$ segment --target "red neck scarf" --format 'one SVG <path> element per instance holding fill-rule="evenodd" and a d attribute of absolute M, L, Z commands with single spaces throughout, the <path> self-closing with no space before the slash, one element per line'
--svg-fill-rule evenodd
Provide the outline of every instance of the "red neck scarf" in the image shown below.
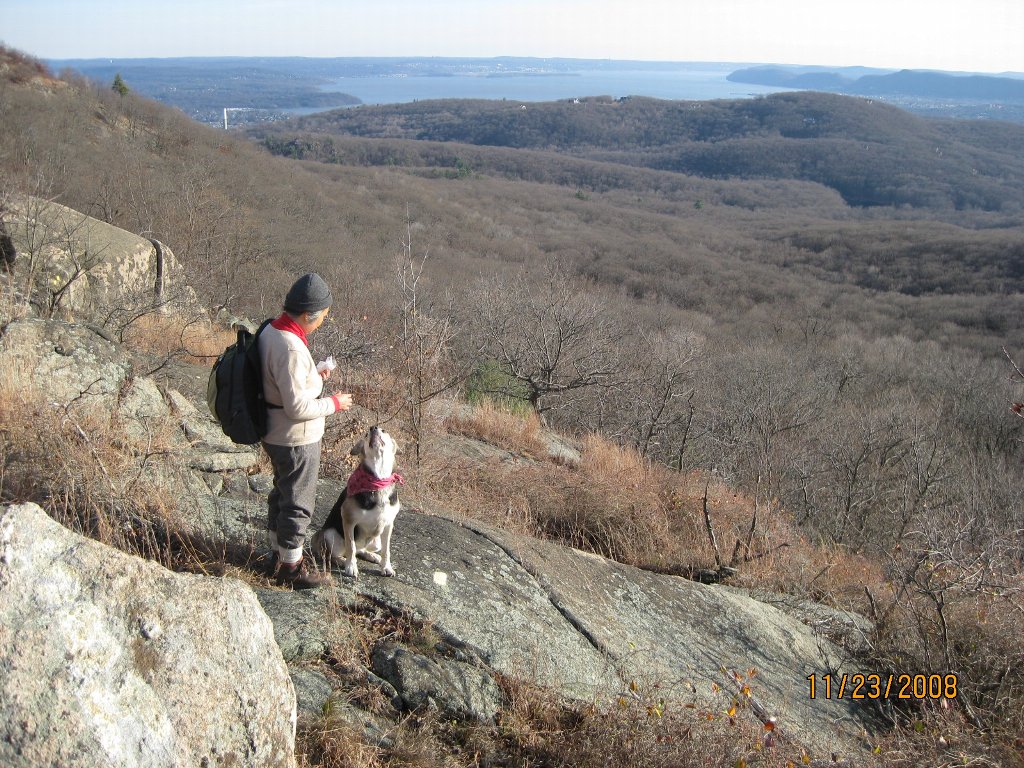
<path fill-rule="evenodd" d="M 350 477 L 347 484 L 347 491 L 349 495 L 353 495 L 364 492 L 383 490 L 397 483 L 404 484 L 404 480 L 401 475 L 396 472 L 387 478 L 378 478 L 367 469 L 364 464 L 360 464 Z"/>
<path fill-rule="evenodd" d="M 271 326 L 276 329 L 282 331 L 291 332 L 300 338 L 307 347 L 309 346 L 308 340 L 304 331 L 286 311 L 277 318 L 271 322 Z"/>

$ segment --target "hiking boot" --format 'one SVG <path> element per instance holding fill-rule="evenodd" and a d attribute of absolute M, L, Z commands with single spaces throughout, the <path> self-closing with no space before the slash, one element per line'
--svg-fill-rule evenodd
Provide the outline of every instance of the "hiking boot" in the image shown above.
<path fill-rule="evenodd" d="M 250 560 L 248 566 L 253 572 L 272 578 L 276 575 L 279 566 L 278 559 L 278 553 L 276 551 L 262 554 Z"/>
<path fill-rule="evenodd" d="M 330 583 L 331 575 L 310 569 L 304 558 L 297 563 L 293 564 L 280 563 L 275 576 L 275 583 L 280 586 L 289 586 L 294 589 L 308 589 L 317 587 Z"/>

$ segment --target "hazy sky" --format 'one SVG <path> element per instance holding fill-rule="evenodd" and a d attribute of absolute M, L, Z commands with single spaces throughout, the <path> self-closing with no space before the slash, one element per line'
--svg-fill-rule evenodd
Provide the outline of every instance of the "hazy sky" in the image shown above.
<path fill-rule="evenodd" d="M 0 42 L 41 58 L 158 57 L 199 55 L 406 56 L 522 56 L 847 65 L 985 72 L 1024 71 L 1024 0 L 173 0 L 0 0 Z"/>

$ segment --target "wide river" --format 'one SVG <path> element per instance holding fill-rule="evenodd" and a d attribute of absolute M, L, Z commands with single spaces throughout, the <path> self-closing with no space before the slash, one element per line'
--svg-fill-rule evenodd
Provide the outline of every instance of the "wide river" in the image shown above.
<path fill-rule="evenodd" d="M 454 98 L 509 100 L 529 102 L 600 96 L 619 98 L 629 96 L 644 96 L 662 99 L 697 100 L 746 98 L 787 90 L 782 88 L 728 82 L 726 76 L 742 65 L 695 65 L 691 67 L 618 69 L 577 69 L 570 72 L 530 73 L 459 73 L 436 76 L 428 74 L 388 74 L 336 78 L 322 90 L 350 93 L 366 104 L 406 103 L 420 100 Z"/>

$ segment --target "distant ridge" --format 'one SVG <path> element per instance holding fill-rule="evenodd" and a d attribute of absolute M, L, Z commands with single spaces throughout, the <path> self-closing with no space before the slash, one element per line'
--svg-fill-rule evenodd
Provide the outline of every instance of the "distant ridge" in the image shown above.
<path fill-rule="evenodd" d="M 886 99 L 802 91 L 772 94 L 761 98 L 699 102 L 599 98 L 534 104 L 524 110 L 518 104 L 483 100 L 439 100 L 334 111 L 253 128 L 251 134 L 276 154 L 337 163 L 345 145 L 339 137 L 459 144 L 458 157 L 479 170 L 494 161 L 494 172 L 520 173 L 495 153 L 468 152 L 467 146 L 555 152 L 564 157 L 713 179 L 785 180 L 817 183 L 836 191 L 851 206 L 993 211 L 1012 210 L 1024 189 L 1024 127 L 1002 121 L 927 120 L 888 103 Z M 378 155 L 380 163 L 397 162 L 394 154 Z M 593 186 L 593 182 L 577 181 L 579 187 Z"/>
<path fill-rule="evenodd" d="M 1024 102 L 1024 79 L 976 75 L 958 76 L 935 72 L 903 70 L 899 72 L 883 76 L 864 76 L 851 85 L 850 93 L 866 95 L 878 94 L 923 96 L 932 98 L 989 99 Z"/>
<path fill-rule="evenodd" d="M 801 89 L 807 89 L 831 91 L 839 91 L 852 85 L 857 79 L 834 71 L 800 71 L 779 67 L 758 67 L 735 71 L 727 76 L 727 80 L 738 83 L 764 85 Z"/>
<path fill-rule="evenodd" d="M 836 70 L 777 67 L 742 68 L 730 74 L 727 79 L 732 82 L 793 88 L 823 90 L 853 95 L 904 96 L 931 98 L 998 100 L 1024 103 L 1024 79 L 983 75 L 957 75 L 941 72 L 906 70 L 885 74 L 870 74 L 852 77 L 841 69 Z"/>

